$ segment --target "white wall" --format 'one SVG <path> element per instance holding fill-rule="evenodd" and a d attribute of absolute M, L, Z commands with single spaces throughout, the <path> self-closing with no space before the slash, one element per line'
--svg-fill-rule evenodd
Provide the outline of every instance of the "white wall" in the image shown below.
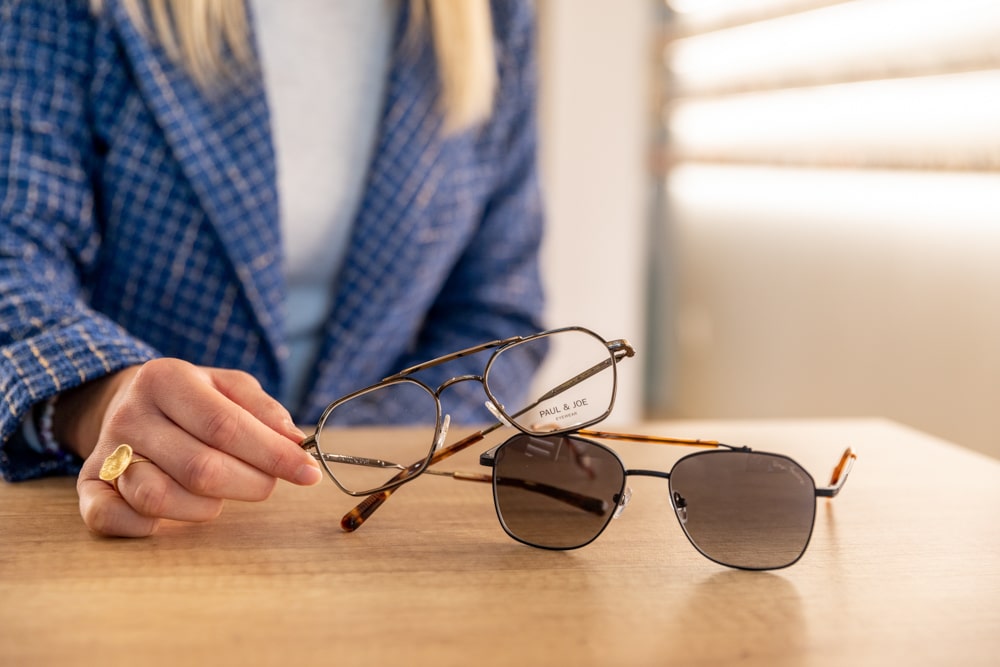
<path fill-rule="evenodd" d="M 827 170 L 688 166 L 673 174 L 669 223 L 675 241 L 678 355 L 672 369 L 679 390 L 662 416 L 689 417 L 797 417 L 884 416 L 1000 458 L 1000 174 Z"/>
<path fill-rule="evenodd" d="M 544 277 L 549 297 L 548 322 L 550 326 L 583 325 L 609 339 L 628 338 L 640 353 L 621 365 L 618 401 L 611 422 L 633 422 L 640 417 L 645 337 L 644 304 L 648 177 L 645 167 L 648 114 L 648 104 L 653 4 L 644 0 L 539 0 L 540 122 L 543 180 L 549 224 L 544 251 Z M 559 361 L 559 349 L 547 369 L 543 369 L 542 383 Z"/>

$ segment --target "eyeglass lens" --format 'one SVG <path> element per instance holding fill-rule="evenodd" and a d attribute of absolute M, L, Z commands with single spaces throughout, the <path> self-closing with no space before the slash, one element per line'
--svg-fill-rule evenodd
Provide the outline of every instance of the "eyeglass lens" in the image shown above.
<path fill-rule="evenodd" d="M 616 367 L 606 342 L 586 330 L 565 330 L 529 339 L 503 348 L 491 360 L 483 376 L 487 392 L 509 422 L 530 433 L 547 433 L 567 431 L 600 421 L 611 411 L 616 386 Z M 524 378 L 528 376 L 528 370 L 536 364 L 542 350 L 556 344 L 567 361 L 560 363 L 558 373 L 548 375 L 533 392 L 524 392 Z"/>
<path fill-rule="evenodd" d="M 727 566 L 744 569 L 774 569 L 791 565 L 802 555 L 809 541 L 815 515 L 815 487 L 811 476 L 795 462 L 783 456 L 756 452 L 717 451 L 690 455 L 678 461 L 670 473 L 670 495 L 683 530 L 695 548 L 710 559 Z M 583 546 L 597 537 L 609 523 L 625 485 L 626 471 L 615 453 L 602 445 L 570 435 L 538 437 L 515 435 L 497 449 L 494 461 L 494 495 L 497 513 L 506 532 L 514 538 L 533 546 L 552 549 L 569 549 Z"/>
<path fill-rule="evenodd" d="M 600 420 L 610 412 L 615 393 L 616 373 L 614 358 L 605 341 L 587 330 L 568 329 L 532 337 L 500 348 L 491 356 L 482 375 L 486 393 L 498 414 L 518 428 L 535 433 L 572 430 Z M 360 495 L 418 474 L 444 436 L 440 404 L 432 390 L 409 377 L 379 384 L 335 402 L 318 424 L 316 443 L 321 461 L 334 481 L 349 494 Z M 559 346 L 569 352 L 570 364 L 561 366 L 555 378 L 533 391 L 527 390 L 525 380 L 556 339 Z"/>
<path fill-rule="evenodd" d="M 400 379 L 352 396 L 333 405 L 319 425 L 316 440 L 321 462 L 338 485 L 348 493 L 361 494 L 385 485 L 416 462 L 424 463 L 430 455 L 439 421 L 439 404 L 433 394 L 423 385 L 408 379 Z M 417 465 L 409 472 L 414 475 L 423 465 Z"/>

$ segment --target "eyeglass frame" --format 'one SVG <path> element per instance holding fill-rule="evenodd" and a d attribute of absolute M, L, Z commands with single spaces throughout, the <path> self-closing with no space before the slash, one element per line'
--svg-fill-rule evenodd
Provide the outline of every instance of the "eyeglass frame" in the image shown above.
<path fill-rule="evenodd" d="M 635 355 L 635 349 L 624 339 L 607 340 L 592 330 L 581 326 L 568 326 L 547 330 L 526 336 L 513 336 L 476 345 L 411 366 L 367 387 L 357 390 L 330 403 L 321 415 L 314 432 L 299 443 L 300 447 L 321 463 L 332 481 L 344 492 L 355 497 L 368 496 L 357 508 L 358 513 L 345 530 L 354 530 L 389 497 L 395 488 L 421 475 L 430 465 L 470 446 L 502 426 L 510 426 L 527 435 L 543 435 L 520 426 L 491 392 L 486 382 L 492 362 L 505 350 L 537 339 L 574 331 L 588 334 L 604 344 L 610 354 L 607 360 L 561 383 L 538 398 L 526 410 L 609 367 L 612 371 L 612 390 L 608 408 L 599 416 L 565 428 L 546 431 L 544 435 L 564 434 L 600 422 L 610 414 L 613 408 L 617 391 L 617 363 L 621 360 Z M 346 488 L 326 465 L 326 461 L 345 462 L 345 456 L 320 451 L 317 438 L 329 414 L 338 407 L 365 394 L 399 382 L 415 383 L 434 398 L 436 411 L 434 435 L 426 457 L 405 467 L 386 483 L 372 489 L 356 492 Z M 447 415 L 442 419 L 441 393 L 447 388 L 463 381 L 476 381 L 481 384 L 488 399 L 486 406 L 498 421 L 444 448 L 443 443 L 448 427 Z M 453 377 L 440 384 L 436 390 L 412 375 L 418 372 L 461 358 L 486 351 L 493 350 L 480 375 L 468 374 Z M 398 464 L 377 459 L 366 459 L 351 456 L 347 462 L 383 467 L 399 467 Z M 346 515 L 341 523 L 343 528 L 348 519 Z M 384 494 L 381 501 L 372 499 Z"/>

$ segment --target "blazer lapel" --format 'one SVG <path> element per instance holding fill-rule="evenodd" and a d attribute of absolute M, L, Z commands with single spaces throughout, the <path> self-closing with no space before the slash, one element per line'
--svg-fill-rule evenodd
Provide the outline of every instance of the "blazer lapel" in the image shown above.
<path fill-rule="evenodd" d="M 258 69 L 247 74 L 215 99 L 206 97 L 180 67 L 171 61 L 161 48 L 152 44 L 130 21 L 124 9 L 117 3 L 110 3 L 113 20 L 122 38 L 139 87 L 221 240 L 255 315 L 263 330 L 267 349 L 277 364 L 277 353 L 283 340 L 282 321 L 284 288 L 274 152 L 270 134 L 270 121 L 262 78 Z"/>

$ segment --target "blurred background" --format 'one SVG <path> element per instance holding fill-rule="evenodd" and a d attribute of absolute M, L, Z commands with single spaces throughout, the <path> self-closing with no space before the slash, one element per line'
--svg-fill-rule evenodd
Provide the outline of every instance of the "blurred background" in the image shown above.
<path fill-rule="evenodd" d="M 539 24 L 541 151 L 550 228 L 544 250 L 550 326 L 585 324 L 607 338 L 628 337 L 640 354 L 623 363 L 615 423 L 664 418 L 887 417 L 1000 458 L 1000 2 L 986 0 L 537 0 Z"/>

